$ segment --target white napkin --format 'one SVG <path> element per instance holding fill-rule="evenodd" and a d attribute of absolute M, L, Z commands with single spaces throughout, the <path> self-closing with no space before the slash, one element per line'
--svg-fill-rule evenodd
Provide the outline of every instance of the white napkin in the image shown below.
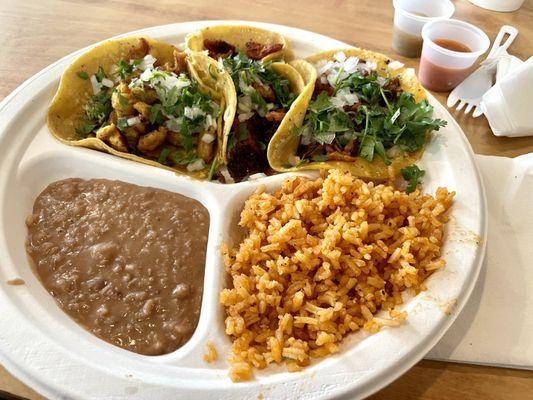
<path fill-rule="evenodd" d="M 487 254 L 480 276 L 471 298 L 453 325 L 443 338 L 426 357 L 434 359 L 533 369 L 533 153 L 513 158 L 476 155 L 476 160 L 485 184 L 489 211 Z"/>
<path fill-rule="evenodd" d="M 497 136 L 506 136 L 513 137 L 533 135 L 533 120 L 531 117 L 531 112 L 533 100 L 533 57 L 530 57 L 525 63 L 516 57 L 505 54 L 500 56 L 498 61 L 497 82 L 483 96 L 480 105 L 481 109 L 485 115 L 493 132 Z"/>

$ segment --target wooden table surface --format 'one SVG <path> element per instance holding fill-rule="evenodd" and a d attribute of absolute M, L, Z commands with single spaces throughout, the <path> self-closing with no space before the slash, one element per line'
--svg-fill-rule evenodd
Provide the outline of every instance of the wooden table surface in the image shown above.
<path fill-rule="evenodd" d="M 357 46 L 380 51 L 417 68 L 419 60 L 400 57 L 391 50 L 392 0 L 314 1 L 301 0 L 281 1 L 257 0 L 253 1 L 235 0 L 228 2 L 203 0 L 169 1 L 97 0 L 93 1 L 73 0 L 54 1 L 34 0 L 0 0 L 0 35 L 2 42 L 0 49 L 0 101 L 26 79 L 56 60 L 78 49 L 117 34 L 146 27 L 184 21 L 215 19 L 231 19 L 254 20 L 290 25 L 323 34 Z M 533 398 L 533 373 L 527 371 L 429 361 L 421 361 L 401 378 L 370 398 L 375 400 L 416 399 L 438 400 L 451 399 L 520 399 Z M 455 18 L 463 19 L 481 27 L 493 41 L 501 25 L 508 24 L 517 27 L 521 31 L 509 51 L 524 60 L 533 54 L 533 0 L 527 0 L 517 13 L 497 13 L 478 8 L 465 0 L 455 0 Z M 533 137 L 517 138 L 498 138 L 492 135 L 485 117 L 474 119 L 455 112 L 452 113 L 463 129 L 476 153 L 513 157 L 533 151 Z M 3 391 L 30 399 L 43 398 L 11 376 L 0 366 L 0 398 Z M 446 94 L 437 94 L 438 99 L 445 103 Z"/>

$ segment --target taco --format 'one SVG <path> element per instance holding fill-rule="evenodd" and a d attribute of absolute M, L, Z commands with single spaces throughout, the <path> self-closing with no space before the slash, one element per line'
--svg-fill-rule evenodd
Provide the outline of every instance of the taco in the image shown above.
<path fill-rule="evenodd" d="M 237 99 L 237 111 L 228 135 L 224 137 L 223 144 L 224 159 L 227 172 L 221 170 L 224 182 L 239 181 L 258 173 L 268 174 L 272 172 L 267 157 L 267 150 L 271 139 L 279 129 L 290 121 L 286 116 L 299 104 L 306 91 L 310 91 L 313 81 L 303 79 L 299 69 L 304 70 L 307 77 L 313 68 L 310 64 L 302 60 L 296 60 L 290 63 L 253 60 L 243 54 L 239 54 L 220 60 L 221 68 L 229 73 L 233 80 Z"/>
<path fill-rule="evenodd" d="M 245 54 L 249 58 L 253 60 L 288 60 L 292 59 L 292 53 L 289 46 L 289 42 L 280 34 L 267 30 L 249 26 L 225 25 L 218 25 L 204 28 L 187 36 L 186 40 L 186 44 L 189 49 L 193 51 L 207 51 L 209 56 L 217 60 L 220 58 L 226 58 L 241 53 Z"/>
<path fill-rule="evenodd" d="M 218 71 L 216 62 L 201 53 L 187 54 L 180 52 L 172 45 L 142 37 L 129 37 L 108 41 L 91 49 L 76 60 L 63 73 L 59 88 L 48 111 L 48 126 L 53 135 L 64 143 L 101 150 L 124 158 L 164 168 L 199 178 L 204 178 L 213 173 L 222 157 L 222 143 L 226 121 L 229 130 L 236 106 L 236 101 L 231 77 L 223 71 Z"/>
<path fill-rule="evenodd" d="M 305 169 L 322 169 L 337 168 L 346 170 L 363 179 L 381 181 L 396 177 L 401 169 L 413 163 L 420 158 L 431 131 L 445 125 L 445 121 L 432 118 L 432 106 L 427 102 L 424 90 L 413 73 L 397 62 L 392 62 L 384 55 L 356 48 L 330 51 L 306 58 L 316 69 L 317 75 L 315 85 L 308 102 L 302 101 L 297 104 L 299 111 L 298 117 L 278 131 L 271 141 L 268 153 L 269 164 L 277 171 L 291 171 Z"/>

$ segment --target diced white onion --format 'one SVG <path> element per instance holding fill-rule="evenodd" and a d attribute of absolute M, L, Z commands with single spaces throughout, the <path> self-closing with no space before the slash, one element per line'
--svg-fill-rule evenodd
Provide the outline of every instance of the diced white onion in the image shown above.
<path fill-rule="evenodd" d="M 101 85 L 98 81 L 95 75 L 91 75 L 90 80 L 92 86 L 93 94 L 96 95 L 100 93 L 101 89 Z"/>
<path fill-rule="evenodd" d="M 187 166 L 187 170 L 190 172 L 198 171 L 204 169 L 205 165 L 204 160 L 200 158 L 189 164 Z"/>
<path fill-rule="evenodd" d="M 404 67 L 404 64 L 398 61 L 393 61 L 388 64 L 389 68 L 394 69 L 392 70 L 398 69 Z"/>
<path fill-rule="evenodd" d="M 101 82 L 102 85 L 108 88 L 112 88 L 114 86 L 114 82 L 111 80 L 107 78 L 103 78 Z"/>
<path fill-rule="evenodd" d="M 358 66 L 359 60 L 357 57 L 349 57 L 344 63 L 344 70 L 348 73 L 350 74 L 356 72 Z"/>
<path fill-rule="evenodd" d="M 190 120 L 194 120 L 196 117 L 205 115 L 205 112 L 200 108 L 195 106 L 191 107 L 186 106 L 184 109 L 184 116 Z"/>
<path fill-rule="evenodd" d="M 338 108 L 342 108 L 345 106 L 351 106 L 359 101 L 357 94 L 353 93 L 352 94 L 348 88 L 344 88 L 339 90 L 335 96 L 330 99 L 334 106 Z"/>
<path fill-rule="evenodd" d="M 391 158 L 393 158 L 398 156 L 401 154 L 401 150 L 399 146 L 394 145 L 386 151 L 387 155 Z"/>
<path fill-rule="evenodd" d="M 165 127 L 174 132 L 181 132 L 182 118 L 169 118 L 165 123 Z"/>
<path fill-rule="evenodd" d="M 201 139 L 202 141 L 208 144 L 212 143 L 215 139 L 215 135 L 214 135 L 210 133 L 207 133 L 203 135 Z"/>
<path fill-rule="evenodd" d="M 150 68 L 151 69 L 152 69 L 155 62 L 156 62 L 156 58 L 151 55 L 152 54 L 147 54 L 142 60 L 140 64 L 135 68 L 139 68 L 137 69 L 144 71 Z"/>
<path fill-rule="evenodd" d="M 334 59 L 340 63 L 342 63 L 346 60 L 346 56 L 344 52 L 338 52 L 334 54 Z"/>
<path fill-rule="evenodd" d="M 290 155 L 288 159 L 289 164 L 294 167 L 295 166 L 299 164 L 301 160 L 299 156 L 294 155 Z"/>
<path fill-rule="evenodd" d="M 384 86 L 387 82 L 387 79 L 383 77 L 379 76 L 378 75 L 377 80 L 380 86 Z"/>
<path fill-rule="evenodd" d="M 247 93 L 251 91 L 252 88 L 253 90 L 252 86 L 246 84 L 244 80 L 241 78 L 239 78 L 239 85 L 238 83 L 239 88 L 242 93 Z"/>
<path fill-rule="evenodd" d="M 224 178 L 226 184 L 227 183 L 235 183 L 234 179 L 233 179 L 229 173 L 228 169 L 225 167 L 222 168 L 218 170 Z"/>
<path fill-rule="evenodd" d="M 405 71 L 405 76 L 414 76 L 415 74 L 415 69 L 413 68 L 407 68 Z"/>
<path fill-rule="evenodd" d="M 301 139 L 300 143 L 303 145 L 307 145 L 311 144 L 312 140 L 312 129 L 310 125 L 307 125 L 303 130 L 301 134 Z"/>
<path fill-rule="evenodd" d="M 216 127 L 217 125 L 217 120 L 214 118 L 209 114 L 206 117 L 206 119 L 204 125 L 207 130 L 213 127 Z"/>
<path fill-rule="evenodd" d="M 324 134 L 324 143 L 329 144 L 331 144 L 334 140 L 336 135 L 335 132 L 328 132 Z"/>
<path fill-rule="evenodd" d="M 354 135 L 353 131 L 347 131 L 343 134 L 343 138 L 347 141 L 354 139 Z"/>
<path fill-rule="evenodd" d="M 253 112 L 250 112 L 246 113 L 240 113 L 238 116 L 238 118 L 239 122 L 243 122 L 249 119 L 253 116 L 254 113 Z"/>
<path fill-rule="evenodd" d="M 377 63 L 374 61 L 366 61 L 365 66 L 366 69 L 370 71 L 375 70 L 377 67 Z"/>
<path fill-rule="evenodd" d="M 146 69 L 140 76 L 140 80 L 147 82 L 148 81 L 152 78 L 153 74 L 153 70 L 151 69 Z"/>
<path fill-rule="evenodd" d="M 318 65 L 317 69 L 318 75 L 322 75 L 329 71 L 334 65 L 335 64 L 331 61 L 328 61 L 324 63 L 316 64 Z"/>
<path fill-rule="evenodd" d="M 241 113 L 249 113 L 252 109 L 252 104 L 251 97 L 247 95 L 243 96 L 238 97 L 238 111 Z"/>
<path fill-rule="evenodd" d="M 137 117 L 132 117 L 127 119 L 127 122 L 128 126 L 133 126 L 141 123 L 141 120 L 139 116 L 135 116 Z"/>

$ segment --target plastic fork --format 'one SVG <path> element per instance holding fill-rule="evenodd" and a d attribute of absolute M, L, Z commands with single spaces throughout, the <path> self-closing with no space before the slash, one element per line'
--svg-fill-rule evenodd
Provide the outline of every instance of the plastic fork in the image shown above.
<path fill-rule="evenodd" d="M 483 114 L 481 107 L 479 107 L 483 94 L 491 88 L 493 84 L 498 58 L 502 54 L 507 50 L 518 34 L 518 30 L 512 26 L 504 25 L 500 30 L 486 59 L 482 62 L 480 67 L 455 88 L 449 95 L 447 101 L 447 106 L 450 108 L 454 106 L 459 102 L 456 108 L 457 112 L 464 108 L 464 112 L 467 116 L 473 110 L 472 116 L 475 118 Z M 505 34 L 509 35 L 503 43 Z"/>

